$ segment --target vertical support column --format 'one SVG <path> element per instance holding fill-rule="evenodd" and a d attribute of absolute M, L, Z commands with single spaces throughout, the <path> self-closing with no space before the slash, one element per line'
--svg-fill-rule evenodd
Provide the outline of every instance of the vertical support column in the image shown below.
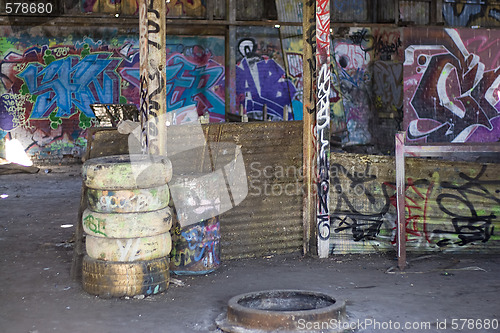
<path fill-rule="evenodd" d="M 142 136 L 143 150 L 147 151 L 151 154 L 166 154 L 166 126 L 164 122 L 160 122 L 161 116 L 166 114 L 166 19 L 166 7 L 165 0 L 142 0 L 140 4 L 139 14 L 140 34 L 140 61 L 141 101 L 140 109 L 142 129 Z"/>
<path fill-rule="evenodd" d="M 236 0 L 226 0 L 226 16 L 229 23 L 226 31 L 225 42 L 225 79 L 226 77 L 225 86 L 225 113 L 228 114 L 233 112 L 233 110 L 238 110 L 236 103 L 236 55 L 235 51 L 236 49 L 235 45 L 236 41 L 236 29 L 235 25 L 236 19 Z"/>
<path fill-rule="evenodd" d="M 330 58 L 330 0 L 316 0 L 316 37 L 317 49 L 316 53 L 317 75 L 317 111 L 316 115 L 317 141 L 317 160 L 318 170 L 317 187 L 318 191 L 317 214 L 318 242 L 318 254 L 320 258 L 327 258 L 329 253 L 330 235 L 329 189 L 330 128 L 330 91 L 331 81 Z"/>
<path fill-rule="evenodd" d="M 316 51 L 316 35 L 315 31 L 316 11 L 316 4 L 315 0 L 303 0 L 303 108 L 303 171 L 304 175 L 303 184 L 304 188 L 303 205 L 303 223 L 304 237 L 303 250 L 304 254 L 317 252 L 314 248 L 316 236 L 316 140 L 316 134 L 315 130 L 316 120 L 316 108 L 315 89 L 316 67 L 315 55 Z"/>
<path fill-rule="evenodd" d="M 397 209 L 397 248 L 398 266 L 400 270 L 404 270 L 406 265 L 406 228 L 405 205 L 405 153 L 404 148 L 405 132 L 397 132 L 395 140 L 395 149 L 396 171 L 396 187 Z"/>
<path fill-rule="evenodd" d="M 141 125 L 141 144 L 142 152 L 146 153 L 148 149 L 148 137 L 146 128 L 148 117 L 148 84 L 147 80 L 148 76 L 148 68 L 147 64 L 148 54 L 148 20 L 147 16 L 148 0 L 139 0 L 139 41 L 140 63 L 140 107 L 139 114 Z"/>

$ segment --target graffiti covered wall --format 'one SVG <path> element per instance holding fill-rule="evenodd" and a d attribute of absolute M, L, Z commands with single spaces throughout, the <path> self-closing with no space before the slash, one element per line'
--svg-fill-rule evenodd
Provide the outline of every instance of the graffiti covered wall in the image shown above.
<path fill-rule="evenodd" d="M 494 30 L 474 29 L 421 29 L 405 29 L 404 98 L 404 127 L 407 131 L 408 139 L 421 142 L 494 142 L 500 140 L 500 40 Z"/>
<path fill-rule="evenodd" d="M 458 27 L 471 27 L 475 26 L 488 27 L 500 26 L 500 5 L 498 1 L 490 0 L 444 0 L 442 10 L 442 15 L 446 25 Z"/>
<path fill-rule="evenodd" d="M 345 115 L 345 120 L 348 136 L 344 136 L 343 143 L 350 145 L 358 145 L 375 144 L 382 131 L 375 130 L 379 118 L 398 118 L 402 111 L 402 57 L 403 53 L 401 29 L 375 28 L 351 28 L 349 29 L 337 29 L 335 36 L 340 38 L 333 39 L 333 51 L 335 72 L 331 98 L 334 119 Z"/>
<path fill-rule="evenodd" d="M 189 105 L 196 109 L 198 117 L 209 112 L 211 122 L 220 122 L 225 120 L 225 98 L 224 79 L 225 49 L 223 37 L 176 37 L 167 35 L 167 112 L 177 111 L 177 119 L 185 119 L 184 110 L 190 110 Z"/>
<path fill-rule="evenodd" d="M 95 116 L 90 108 L 91 103 L 138 103 L 138 65 L 139 55 L 137 45 L 138 40 L 135 33 L 118 35 L 116 29 L 93 29 L 93 34 L 86 34 L 82 29 L 50 28 L 34 28 L 26 29 L 27 34 L 11 32 L 9 27 L 2 27 L 2 36 L 10 36 L 0 38 L 0 70 L 2 82 L 0 89 L 0 138 L 6 137 L 20 140 L 28 154 L 35 159 L 59 159 L 65 156 L 81 157 L 86 145 L 85 130 L 95 124 Z"/>
<path fill-rule="evenodd" d="M 480 164 L 474 163 L 434 161 L 430 164 L 424 159 L 416 159 L 408 158 L 407 163 L 405 199 L 407 246 L 411 252 L 430 251 L 500 252 L 500 237 L 497 230 L 500 226 L 500 171 L 496 164 Z M 331 218 L 332 228 L 330 243 L 332 253 L 359 253 L 381 251 L 393 249 L 396 241 L 396 211 L 395 162 L 393 158 L 380 156 L 347 154 L 332 154 L 331 163 L 331 193 L 330 200 L 332 213 Z"/>
<path fill-rule="evenodd" d="M 287 119 L 294 120 L 302 119 L 302 109 L 301 74 L 298 70 L 298 66 L 302 63 L 298 57 L 293 58 L 293 54 L 288 54 L 295 62 L 291 71 L 294 75 L 290 76 L 286 70 L 278 29 L 260 28 L 248 28 L 242 27 L 237 29 L 238 42 L 236 59 L 237 63 L 236 74 L 236 101 L 238 106 L 242 105 L 250 118 L 262 119 L 263 108 L 266 104 L 269 119 L 274 120 L 283 119 L 283 111 L 285 107 L 291 107 L 293 111 Z M 237 113 L 238 109 L 231 112 Z"/>

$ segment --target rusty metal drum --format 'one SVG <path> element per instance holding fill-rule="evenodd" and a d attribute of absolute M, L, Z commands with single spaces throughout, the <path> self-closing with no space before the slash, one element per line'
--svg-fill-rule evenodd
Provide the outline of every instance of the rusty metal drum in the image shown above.
<path fill-rule="evenodd" d="M 181 228 L 179 222 L 174 222 L 174 226 L 172 230 L 172 246 L 170 268 L 172 273 L 179 275 L 200 275 L 207 274 L 216 270 L 220 265 L 220 228 L 219 217 L 216 216 L 191 225 Z"/>

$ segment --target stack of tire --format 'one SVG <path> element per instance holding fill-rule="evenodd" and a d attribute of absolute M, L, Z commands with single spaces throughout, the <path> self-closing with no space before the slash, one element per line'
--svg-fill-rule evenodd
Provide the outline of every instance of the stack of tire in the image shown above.
<path fill-rule="evenodd" d="M 82 173 L 87 192 L 88 205 L 82 216 L 83 229 L 86 235 L 86 254 L 83 259 L 82 272 L 83 289 L 91 294 L 106 297 L 136 296 L 141 295 L 148 296 L 160 293 L 167 289 L 170 281 L 169 258 L 172 246 L 170 231 L 172 224 L 172 212 L 169 203 L 169 192 L 168 183 L 172 176 L 172 164 L 167 158 L 148 155 L 119 155 L 90 159 L 84 163 Z"/>

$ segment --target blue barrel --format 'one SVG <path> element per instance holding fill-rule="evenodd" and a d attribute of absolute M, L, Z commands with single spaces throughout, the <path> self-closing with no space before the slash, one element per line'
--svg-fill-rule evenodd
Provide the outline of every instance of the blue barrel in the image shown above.
<path fill-rule="evenodd" d="M 170 269 L 172 273 L 179 275 L 202 275 L 215 271 L 220 265 L 220 228 L 219 217 L 217 216 L 183 228 L 182 229 L 177 221 L 172 231 L 172 245 Z"/>

